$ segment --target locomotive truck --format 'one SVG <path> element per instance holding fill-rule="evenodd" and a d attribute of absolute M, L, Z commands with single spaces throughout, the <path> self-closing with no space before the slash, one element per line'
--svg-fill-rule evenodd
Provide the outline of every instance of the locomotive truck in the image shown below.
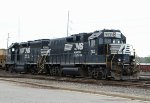
<path fill-rule="evenodd" d="M 18 43 L 14 43 L 8 48 L 7 53 L 6 65 L 7 69 L 8 70 L 12 72 L 14 71 L 19 72 L 26 72 L 26 73 L 30 72 L 34 74 L 38 74 L 42 73 L 51 75 L 52 76 L 67 76 L 65 75 L 87 77 L 98 79 L 105 79 L 109 78 L 117 80 L 133 79 L 137 79 L 138 78 L 139 70 L 137 65 L 136 64 L 135 56 L 135 52 L 132 46 L 133 45 L 126 44 L 126 37 L 122 34 L 120 30 L 106 29 L 102 29 L 104 30 L 101 30 L 89 33 L 82 33 L 76 34 L 66 37 L 54 39 L 43 39 L 25 42 Z"/>

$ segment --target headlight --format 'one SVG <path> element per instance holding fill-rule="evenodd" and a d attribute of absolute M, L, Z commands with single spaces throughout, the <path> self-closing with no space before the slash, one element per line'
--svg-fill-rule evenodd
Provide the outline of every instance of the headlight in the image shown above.
<path fill-rule="evenodd" d="M 120 62 L 121 60 L 119 57 L 118 61 Z"/>
<path fill-rule="evenodd" d="M 131 60 L 134 62 L 135 62 L 135 59 Z"/>

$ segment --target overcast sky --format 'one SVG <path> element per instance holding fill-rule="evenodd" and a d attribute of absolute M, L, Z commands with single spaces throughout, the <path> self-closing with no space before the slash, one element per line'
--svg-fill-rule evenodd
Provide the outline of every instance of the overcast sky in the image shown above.
<path fill-rule="evenodd" d="M 20 42 L 38 39 L 46 38 L 50 39 L 60 37 L 65 37 L 67 29 L 67 11 L 70 10 L 70 23 L 69 34 L 84 32 L 92 32 L 96 30 L 107 29 L 117 29 L 121 30 L 124 35 L 126 36 L 128 44 L 132 44 L 136 51 L 138 56 L 146 56 L 150 55 L 150 0 L 0 0 L 0 48 L 7 48 L 7 37 L 8 33 L 10 34 L 9 45 L 13 42 Z"/>

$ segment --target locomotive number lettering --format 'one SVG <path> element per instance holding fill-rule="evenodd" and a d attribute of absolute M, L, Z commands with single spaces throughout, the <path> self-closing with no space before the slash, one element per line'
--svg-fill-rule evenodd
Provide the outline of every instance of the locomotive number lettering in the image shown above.
<path fill-rule="evenodd" d="M 81 57 L 82 56 L 81 51 L 74 51 L 74 56 L 77 57 Z"/>
<path fill-rule="evenodd" d="M 104 32 L 104 37 L 112 37 L 121 38 L 121 33 L 119 32 Z"/>

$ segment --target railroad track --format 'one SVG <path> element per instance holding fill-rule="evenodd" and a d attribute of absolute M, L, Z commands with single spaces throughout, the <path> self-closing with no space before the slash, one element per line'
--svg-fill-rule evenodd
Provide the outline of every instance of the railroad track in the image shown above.
<path fill-rule="evenodd" d="M 83 83 L 88 84 L 93 84 L 103 86 L 101 85 L 114 86 L 119 86 L 126 87 L 135 88 L 139 88 L 150 89 L 150 81 L 144 80 L 135 80 L 125 81 L 121 81 L 105 80 L 96 80 L 88 78 L 83 78 L 79 77 L 75 78 L 69 77 L 59 77 L 44 75 L 38 75 L 24 74 L 10 73 L 2 71 L 0 71 L 0 77 L 5 78 L 26 78 L 31 79 L 46 80 L 67 82 Z"/>

